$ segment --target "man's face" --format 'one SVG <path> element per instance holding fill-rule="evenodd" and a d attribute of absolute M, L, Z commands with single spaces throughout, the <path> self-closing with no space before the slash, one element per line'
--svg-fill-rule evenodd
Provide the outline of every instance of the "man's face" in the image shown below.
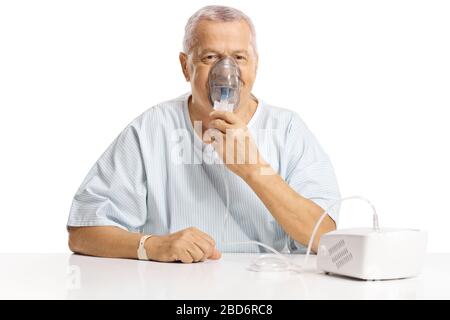
<path fill-rule="evenodd" d="M 257 65 L 258 59 L 251 43 L 252 39 L 251 31 L 248 25 L 243 21 L 227 22 L 201 21 L 198 25 L 196 31 L 196 36 L 197 42 L 187 57 L 184 53 L 180 53 L 180 59 L 186 79 L 190 81 L 192 92 L 192 102 L 197 105 L 206 106 L 212 106 L 209 100 L 208 77 L 209 71 L 215 63 L 221 58 L 225 56 L 232 56 L 237 62 L 241 72 L 241 78 L 242 82 L 240 98 L 241 104 L 249 101 L 253 84 L 256 76 Z"/>

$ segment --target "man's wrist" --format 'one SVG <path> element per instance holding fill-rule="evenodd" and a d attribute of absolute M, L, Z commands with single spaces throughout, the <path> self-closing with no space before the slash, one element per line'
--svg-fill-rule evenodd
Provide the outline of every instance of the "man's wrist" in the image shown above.
<path fill-rule="evenodd" d="M 258 164 L 248 165 L 239 176 L 245 181 L 249 183 L 261 177 L 261 176 L 265 176 L 277 174 L 269 164 L 265 162 L 263 162 Z"/>
<path fill-rule="evenodd" d="M 154 235 L 142 235 L 139 240 L 139 243 L 137 251 L 137 258 L 140 260 L 149 260 L 147 256 L 147 251 L 146 253 L 145 245 L 148 239 L 149 239 Z"/>
<path fill-rule="evenodd" d="M 155 260 L 155 258 L 157 255 L 157 247 L 156 243 L 160 237 L 160 236 L 153 235 L 153 236 L 147 239 L 144 245 L 145 250 L 147 255 L 147 258 L 150 260 Z"/>

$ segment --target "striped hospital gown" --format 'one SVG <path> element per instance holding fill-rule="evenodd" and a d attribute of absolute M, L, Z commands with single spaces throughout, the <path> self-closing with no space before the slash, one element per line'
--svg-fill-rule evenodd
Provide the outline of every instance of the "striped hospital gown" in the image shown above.
<path fill-rule="evenodd" d="M 224 252 L 262 252 L 266 250 L 253 244 L 233 245 L 220 242 L 226 210 L 225 178 L 229 188 L 229 216 L 224 234 L 224 242 L 256 240 L 280 250 L 295 252 L 305 252 L 305 247 L 294 241 L 288 236 L 249 186 L 239 177 L 229 170 L 223 171 L 222 165 L 215 163 L 213 155 L 209 148 L 194 131 L 188 112 L 188 100 L 190 92 L 175 99 L 161 103 L 147 110 L 131 122 L 117 137 L 92 167 L 74 196 L 68 220 L 67 226 L 116 226 L 132 232 L 163 235 L 194 226 L 210 235 L 216 240 L 218 248 Z M 262 156 L 283 179 L 303 197 L 310 198 L 323 209 L 340 196 L 334 170 L 328 156 L 323 150 L 315 137 L 296 113 L 289 110 L 272 106 L 258 99 L 258 106 L 248 126 Z M 332 210 L 329 214 L 337 223 L 339 209 Z"/>

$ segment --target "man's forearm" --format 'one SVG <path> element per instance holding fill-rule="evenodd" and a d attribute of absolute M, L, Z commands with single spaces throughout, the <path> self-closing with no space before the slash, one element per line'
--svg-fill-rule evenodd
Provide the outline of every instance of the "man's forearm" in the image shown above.
<path fill-rule="evenodd" d="M 266 167 L 263 168 L 265 174 L 261 174 L 261 169 L 255 170 L 242 177 L 246 182 L 254 191 L 284 230 L 295 240 L 303 245 L 307 245 L 310 239 L 314 226 L 324 211 L 323 209 L 312 201 L 301 196 L 294 190 L 277 174 L 270 168 Z M 320 226 L 315 237 L 312 247 L 313 251 L 317 252 L 318 243 L 321 235 L 336 228 L 334 221 L 328 215 L 323 221 Z"/>
<path fill-rule="evenodd" d="M 96 226 L 94 227 L 70 227 L 69 232 L 69 246 L 72 251 L 77 253 L 101 257 L 137 259 L 137 250 L 142 234 L 129 232 L 120 228 L 111 226 Z"/>
<path fill-rule="evenodd" d="M 203 261 L 207 259 L 220 259 L 221 253 L 215 248 L 215 240 L 207 234 L 194 227 L 190 227 L 167 235 L 154 235 L 146 240 L 144 246 L 149 260 L 167 262 L 180 261 L 184 263 L 189 263 Z M 122 258 L 137 259 L 137 251 L 142 234 L 129 232 L 118 227 L 104 226 L 96 227 L 73 227 L 69 228 L 69 247 L 74 252 L 87 255 L 112 258 Z"/>

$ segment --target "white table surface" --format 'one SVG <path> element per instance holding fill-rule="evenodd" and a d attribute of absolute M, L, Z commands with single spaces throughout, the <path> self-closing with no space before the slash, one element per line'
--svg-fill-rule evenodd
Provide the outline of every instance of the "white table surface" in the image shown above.
<path fill-rule="evenodd" d="M 0 299 L 450 299 L 450 254 L 428 254 L 422 273 L 419 277 L 409 279 L 382 281 L 365 281 L 335 276 L 326 275 L 313 269 L 303 273 L 289 272 L 255 272 L 247 269 L 250 264 L 258 255 L 252 254 L 224 254 L 221 260 L 194 264 L 164 263 L 118 259 L 99 258 L 68 254 L 0 254 Z M 300 264 L 303 262 L 304 256 L 295 254 L 291 259 Z M 311 266 L 315 265 L 315 256 L 310 259 Z"/>

